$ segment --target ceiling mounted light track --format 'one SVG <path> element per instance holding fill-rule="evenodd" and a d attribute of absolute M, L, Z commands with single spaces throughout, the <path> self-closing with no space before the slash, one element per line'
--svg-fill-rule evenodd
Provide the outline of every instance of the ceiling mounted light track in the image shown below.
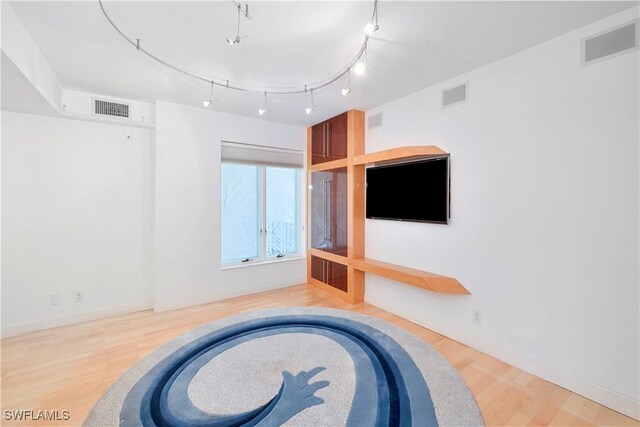
<path fill-rule="evenodd" d="M 242 92 L 261 93 L 272 95 L 290 95 L 305 94 L 311 90 L 312 105 L 305 109 L 309 115 L 315 107 L 313 103 L 313 92 L 331 85 L 350 72 L 352 68 L 358 74 L 365 74 L 367 67 L 366 55 L 368 43 L 370 39 L 369 34 L 367 33 L 359 50 L 351 61 L 334 74 L 322 80 L 302 86 L 274 87 L 246 84 L 238 82 L 233 82 L 228 79 L 207 77 L 203 74 L 188 69 L 161 58 L 142 47 L 141 39 L 129 37 L 116 25 L 106 11 L 102 0 L 98 0 L 102 13 L 110 24 L 120 36 L 140 52 L 163 65 L 187 76 L 211 84 L 212 88 L 211 98 L 206 106 L 213 102 L 213 87 L 217 86 Z M 372 33 L 379 30 L 377 10 L 378 0 L 374 0 L 374 8 L 370 23 L 373 29 Z M 234 1 L 238 9 L 238 20 L 243 13 L 247 19 L 251 19 L 247 5 L 243 8 L 240 3 Z M 236 38 L 226 40 L 231 46 L 240 42 L 239 21 L 238 22 Z M 364 55 L 364 61 L 361 60 Z"/>

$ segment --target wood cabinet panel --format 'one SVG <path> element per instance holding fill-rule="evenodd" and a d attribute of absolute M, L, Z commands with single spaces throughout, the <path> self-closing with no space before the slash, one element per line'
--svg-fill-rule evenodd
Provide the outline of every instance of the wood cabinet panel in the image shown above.
<path fill-rule="evenodd" d="M 347 158 L 347 123 L 348 125 L 347 113 L 345 113 L 320 123 L 312 127 L 311 160 L 312 165 L 340 159 Z"/>
<path fill-rule="evenodd" d="M 328 145 L 329 151 L 328 153 L 330 160 L 335 160 L 342 159 L 347 157 L 347 112 L 331 119 L 327 123 Z"/>
<path fill-rule="evenodd" d="M 347 266 L 337 263 L 315 256 L 311 256 L 311 277 L 317 280 L 344 292 L 347 292 L 348 287 L 347 284 Z"/>
<path fill-rule="evenodd" d="M 348 236 L 347 229 L 347 168 L 341 168 L 332 170 L 311 172 L 311 237 L 310 246 L 313 248 L 345 256 L 347 255 L 347 240 Z"/>
<path fill-rule="evenodd" d="M 324 282 L 326 273 L 325 266 L 325 260 L 319 257 L 311 256 L 311 277 L 317 280 Z"/>
<path fill-rule="evenodd" d="M 327 261 L 329 264 L 329 271 L 328 284 L 333 287 L 345 292 L 349 291 L 348 290 L 347 271 L 347 266 L 333 262 Z"/>
<path fill-rule="evenodd" d="M 326 131 L 325 122 L 319 124 L 312 127 L 312 136 L 311 150 L 312 164 L 316 164 L 321 163 L 328 161 L 326 157 Z"/>

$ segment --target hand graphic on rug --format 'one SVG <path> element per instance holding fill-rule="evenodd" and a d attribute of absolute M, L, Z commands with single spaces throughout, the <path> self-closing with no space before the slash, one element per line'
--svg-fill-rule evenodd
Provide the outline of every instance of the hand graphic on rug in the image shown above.
<path fill-rule="evenodd" d="M 295 375 L 288 371 L 282 371 L 283 382 L 279 392 L 272 402 L 271 409 L 267 408 L 268 413 L 257 425 L 262 427 L 267 426 L 278 426 L 283 424 L 297 414 L 308 408 L 325 403 L 322 398 L 315 396 L 315 392 L 328 386 L 331 382 L 324 380 L 310 383 L 310 379 L 327 368 L 323 367 L 317 367 L 307 371 L 302 371 Z"/>

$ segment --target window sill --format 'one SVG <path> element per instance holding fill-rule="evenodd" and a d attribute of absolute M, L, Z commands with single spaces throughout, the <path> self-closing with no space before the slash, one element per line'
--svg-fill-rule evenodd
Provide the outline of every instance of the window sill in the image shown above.
<path fill-rule="evenodd" d="M 257 266 L 261 266 L 269 264 L 283 263 L 283 262 L 303 260 L 307 258 L 304 256 L 296 255 L 296 256 L 280 258 L 281 259 L 271 259 L 265 260 L 246 263 L 234 264 L 226 264 L 221 266 L 221 270 L 227 270 Z"/>

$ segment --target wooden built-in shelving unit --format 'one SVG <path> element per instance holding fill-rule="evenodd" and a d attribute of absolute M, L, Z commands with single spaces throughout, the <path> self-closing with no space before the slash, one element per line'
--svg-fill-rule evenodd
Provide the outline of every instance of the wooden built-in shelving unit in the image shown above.
<path fill-rule="evenodd" d="M 351 110 L 346 113 L 346 157 L 336 159 L 328 155 L 328 146 L 336 135 L 335 128 L 344 130 L 345 115 L 341 115 L 308 129 L 307 135 L 308 143 L 307 182 L 312 184 L 312 173 L 317 172 L 328 172 L 346 168 L 347 192 L 347 211 L 346 215 L 347 229 L 346 256 L 312 247 L 312 198 L 310 189 L 307 198 L 307 236 L 308 248 L 307 264 L 308 268 L 307 279 L 309 284 L 316 286 L 352 304 L 364 302 L 365 272 L 383 277 L 434 292 L 452 294 L 470 294 L 468 290 L 454 278 L 372 259 L 365 257 L 365 168 L 367 164 L 410 160 L 440 156 L 448 154 L 437 146 L 414 146 L 400 147 L 373 153 L 364 154 L 364 112 Z M 346 292 L 330 284 L 328 264 L 343 272 L 346 267 Z M 313 277 L 313 259 L 322 263 L 322 275 L 323 281 Z M 345 141 L 338 142 L 343 157 Z M 320 145 L 316 139 L 314 145 L 314 138 L 321 138 Z M 340 277 L 342 286 L 344 277 Z M 319 271 L 316 263 L 315 272 Z"/>

